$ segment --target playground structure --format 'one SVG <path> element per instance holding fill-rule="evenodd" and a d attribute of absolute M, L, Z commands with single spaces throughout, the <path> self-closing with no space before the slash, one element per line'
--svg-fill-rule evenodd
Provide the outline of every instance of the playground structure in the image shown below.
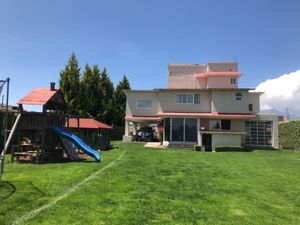
<path fill-rule="evenodd" d="M 3 169 L 4 154 L 11 148 L 11 162 L 21 162 L 23 161 L 37 163 L 58 162 L 66 159 L 65 155 L 70 160 L 83 160 L 78 154 L 78 149 L 92 157 L 98 162 L 100 161 L 100 156 L 98 152 L 92 149 L 87 145 L 77 136 L 64 130 L 65 125 L 68 120 L 69 116 L 65 113 L 67 108 L 62 93 L 57 89 L 55 89 L 55 83 L 51 83 L 49 88 L 35 88 L 18 102 L 19 107 L 19 111 L 13 126 L 10 132 L 2 152 L 1 165 Z M 23 109 L 25 105 L 37 105 L 42 106 L 42 112 L 29 112 Z"/>
<path fill-rule="evenodd" d="M 9 93 L 9 88 L 10 78 L 6 78 L 5 80 L 0 80 L 1 85 L 0 86 L 0 95 L 1 95 L 4 85 L 6 85 L 6 100 L 5 113 L 3 127 L 3 132 L 4 130 L 3 137 L 4 135 L 3 144 L 3 149 L 0 155 L 0 181 L 2 176 L 4 168 L 4 163 L 6 151 L 10 142 L 10 138 L 9 140 L 7 140 L 8 124 L 8 111 Z M 12 129 L 13 130 L 15 129 L 15 125 Z M 16 121 L 17 123 L 17 120 Z"/>

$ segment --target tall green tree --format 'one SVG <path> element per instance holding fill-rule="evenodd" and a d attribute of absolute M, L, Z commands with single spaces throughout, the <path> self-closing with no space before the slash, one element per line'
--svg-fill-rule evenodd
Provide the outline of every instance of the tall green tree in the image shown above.
<path fill-rule="evenodd" d="M 102 100 L 103 102 L 103 91 L 100 85 L 100 71 L 97 65 L 94 65 L 92 69 L 88 64 L 87 64 L 83 73 L 83 76 L 81 82 L 81 88 L 83 101 L 81 105 L 81 110 L 82 114 L 85 114 L 90 117 L 97 118 L 101 117 L 101 112 L 103 105 Z"/>
<path fill-rule="evenodd" d="M 115 101 L 116 99 L 115 106 L 115 114 L 114 125 L 123 126 L 124 126 L 125 120 L 126 102 L 126 96 L 124 91 L 126 90 L 130 90 L 131 89 L 129 81 L 126 76 L 125 74 L 122 79 L 118 84 L 115 91 Z"/>
<path fill-rule="evenodd" d="M 69 59 L 67 64 L 66 64 L 64 69 L 60 72 L 60 79 L 59 81 L 60 89 L 64 95 L 64 98 L 68 108 L 68 113 L 73 114 L 78 114 L 79 112 L 79 103 L 78 99 L 80 83 L 80 69 L 78 63 L 77 57 L 76 56 L 73 52 Z"/>
<path fill-rule="evenodd" d="M 101 117 L 100 119 L 104 122 L 108 124 L 112 124 L 114 121 L 115 114 L 114 111 L 115 99 L 114 92 L 114 88 L 113 84 L 108 75 L 107 72 L 106 68 L 104 68 L 101 73 L 100 78 L 100 84 L 101 88 L 103 91 L 103 107 L 101 111 Z"/>

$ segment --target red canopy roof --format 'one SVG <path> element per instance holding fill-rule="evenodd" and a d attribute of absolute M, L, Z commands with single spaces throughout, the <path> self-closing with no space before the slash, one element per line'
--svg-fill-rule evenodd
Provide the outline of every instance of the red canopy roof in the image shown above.
<path fill-rule="evenodd" d="M 127 115 L 124 120 L 135 121 L 158 121 L 165 117 L 175 116 L 188 117 L 210 118 L 221 118 L 236 119 L 255 118 L 256 116 L 255 114 L 245 113 L 219 113 L 215 112 L 211 113 L 195 112 L 163 112 L 161 111 L 157 113 L 157 116 L 141 116 Z"/>
<path fill-rule="evenodd" d="M 245 113 L 219 113 L 215 112 L 211 113 L 193 112 L 158 112 L 158 115 L 161 116 L 192 116 L 206 118 L 253 118 L 257 116 L 255 114 Z"/>
<path fill-rule="evenodd" d="M 162 119 L 158 116 L 136 116 L 126 115 L 125 118 L 125 120 L 139 120 L 152 121 L 156 121 Z"/>
<path fill-rule="evenodd" d="M 113 129 L 112 127 L 104 123 L 98 121 L 94 119 L 86 118 L 79 118 L 79 128 L 92 129 Z M 70 118 L 69 121 L 69 127 L 73 128 L 77 128 L 78 126 L 78 122 L 77 118 Z M 67 126 L 67 122 L 66 125 L 64 126 Z"/>
<path fill-rule="evenodd" d="M 243 74 L 241 72 L 237 72 L 230 71 L 226 72 L 207 72 L 194 75 L 196 76 L 194 77 L 199 78 L 216 77 L 225 77 L 229 76 L 234 77 L 239 77 Z"/>
<path fill-rule="evenodd" d="M 49 88 L 35 88 L 20 100 L 16 103 L 20 105 L 22 104 L 33 105 L 45 105 L 55 94 L 58 90 L 51 91 Z"/>

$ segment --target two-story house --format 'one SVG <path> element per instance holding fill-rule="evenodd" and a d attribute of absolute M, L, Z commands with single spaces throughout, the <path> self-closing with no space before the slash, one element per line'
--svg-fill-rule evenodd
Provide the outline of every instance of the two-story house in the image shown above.
<path fill-rule="evenodd" d="M 224 62 L 220 63 L 209 63 L 205 65 L 193 64 L 168 64 L 168 87 L 165 89 L 143 90 L 134 90 L 126 91 L 127 98 L 126 109 L 126 117 L 124 141 L 131 141 L 136 132 L 137 125 L 141 126 L 143 125 L 156 123 L 163 127 L 163 143 L 165 146 L 174 145 L 192 145 L 197 144 L 214 150 L 216 146 L 266 146 L 278 148 L 278 127 L 277 116 L 270 114 L 260 114 L 260 107 L 259 103 L 261 92 L 257 92 L 250 88 L 239 88 L 238 83 L 242 74 L 238 69 L 238 64 L 235 62 Z M 129 127 L 133 128 L 133 132 L 129 132 Z"/>

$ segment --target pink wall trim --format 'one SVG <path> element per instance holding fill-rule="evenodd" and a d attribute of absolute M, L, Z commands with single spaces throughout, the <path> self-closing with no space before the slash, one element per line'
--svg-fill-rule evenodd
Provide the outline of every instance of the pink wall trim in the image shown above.
<path fill-rule="evenodd" d="M 196 78 L 200 78 L 215 77 L 239 77 L 243 74 L 240 72 L 207 72 L 205 73 L 196 74 L 195 76 Z"/>

